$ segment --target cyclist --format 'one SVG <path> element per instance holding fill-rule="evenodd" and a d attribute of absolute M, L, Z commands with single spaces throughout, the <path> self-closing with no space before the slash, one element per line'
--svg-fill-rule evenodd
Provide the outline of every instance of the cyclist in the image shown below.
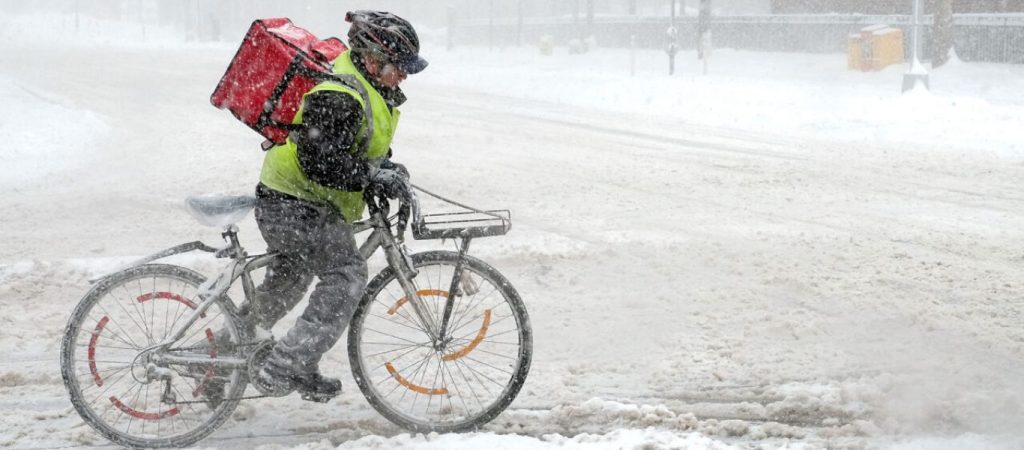
<path fill-rule="evenodd" d="M 388 12 L 356 11 L 347 13 L 349 50 L 338 57 L 333 66 L 334 73 L 346 76 L 349 81 L 333 80 L 321 82 L 306 94 L 297 116 L 298 127 L 284 144 L 273 147 L 267 152 L 256 191 L 256 220 L 270 251 L 281 254 L 268 269 L 264 282 L 258 288 L 255 302 L 242 306 L 240 314 L 253 324 L 268 330 L 302 299 L 314 276 L 319 278 L 305 310 L 288 332 L 278 340 L 259 373 L 257 382 L 284 391 L 298 390 L 306 398 L 324 402 L 341 392 L 341 381 L 321 375 L 318 364 L 323 354 L 337 342 L 350 320 L 367 284 L 367 265 L 358 250 L 350 224 L 363 216 L 363 190 L 372 189 L 393 199 L 408 195 L 408 173 L 402 165 L 391 162 L 390 146 L 399 117 L 398 107 L 407 99 L 399 87 L 407 75 L 421 72 L 428 64 L 419 54 L 419 39 L 411 23 Z"/>

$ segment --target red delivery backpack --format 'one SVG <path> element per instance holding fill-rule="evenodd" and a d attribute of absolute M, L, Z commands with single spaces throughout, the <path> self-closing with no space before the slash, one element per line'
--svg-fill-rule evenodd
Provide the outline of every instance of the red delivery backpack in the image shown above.
<path fill-rule="evenodd" d="M 294 25 L 286 18 L 254 20 L 243 42 L 211 97 L 211 103 L 221 109 L 227 109 L 237 118 L 275 144 L 284 144 L 303 96 L 320 81 L 331 75 L 331 62 L 347 49 L 344 43 L 336 38 L 320 40 L 307 30 Z"/>

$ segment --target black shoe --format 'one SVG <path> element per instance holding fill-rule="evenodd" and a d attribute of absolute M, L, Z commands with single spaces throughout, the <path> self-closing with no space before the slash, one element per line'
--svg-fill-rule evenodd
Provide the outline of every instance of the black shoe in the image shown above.
<path fill-rule="evenodd" d="M 255 386 L 262 394 L 274 397 L 278 397 L 286 395 L 294 391 L 296 387 L 292 379 L 291 373 L 275 365 L 265 363 L 259 370 L 252 381 Z"/>
<path fill-rule="evenodd" d="M 317 372 L 295 375 L 292 378 L 298 391 L 302 394 L 302 398 L 305 400 L 324 403 L 340 394 L 342 389 L 342 384 L 339 379 L 325 377 Z"/>
<path fill-rule="evenodd" d="M 257 379 L 258 387 L 268 395 L 277 396 L 282 396 L 294 391 L 299 391 L 303 399 L 318 402 L 326 402 L 340 394 L 342 387 L 341 382 L 337 379 L 325 377 L 316 372 L 308 373 L 295 373 L 286 371 L 273 364 L 267 364 L 259 371 Z"/>

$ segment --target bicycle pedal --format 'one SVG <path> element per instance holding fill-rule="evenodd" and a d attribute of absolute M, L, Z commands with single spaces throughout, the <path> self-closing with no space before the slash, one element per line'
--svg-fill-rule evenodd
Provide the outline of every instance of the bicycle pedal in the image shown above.
<path fill-rule="evenodd" d="M 310 401 L 318 403 L 328 403 L 332 399 L 338 395 L 336 394 L 328 394 L 306 393 L 301 393 L 301 397 L 303 400 Z"/>

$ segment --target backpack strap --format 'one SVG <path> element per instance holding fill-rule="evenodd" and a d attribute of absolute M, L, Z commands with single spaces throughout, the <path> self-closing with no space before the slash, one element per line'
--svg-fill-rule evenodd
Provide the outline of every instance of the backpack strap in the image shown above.
<path fill-rule="evenodd" d="M 338 74 L 333 73 L 329 74 L 322 74 L 323 81 L 329 81 L 336 82 L 357 92 L 361 97 L 363 101 L 364 111 L 364 117 L 366 121 L 366 136 L 360 150 L 360 155 L 365 155 L 369 148 L 372 139 L 374 128 L 374 117 L 370 98 L 368 92 L 363 84 L 359 81 L 355 75 L 347 74 Z"/>
<path fill-rule="evenodd" d="M 363 101 L 364 111 L 364 116 L 366 120 L 366 136 L 360 150 L 360 155 L 365 155 L 368 150 L 373 135 L 374 123 L 373 112 L 369 94 L 364 86 L 355 75 L 347 74 L 338 74 L 331 72 L 324 72 L 309 68 L 305 64 L 306 56 L 300 52 L 291 63 L 285 75 L 275 88 L 267 102 L 268 105 L 275 105 L 283 95 L 291 80 L 294 76 L 303 76 L 318 83 L 325 82 L 334 82 L 353 90 L 359 94 Z M 263 112 L 257 121 L 259 128 L 273 126 L 289 131 L 289 134 L 304 130 L 303 124 L 291 124 L 278 122 L 271 119 L 272 107 L 265 107 Z M 262 147 L 265 152 L 275 144 L 270 140 L 263 142 Z"/>

